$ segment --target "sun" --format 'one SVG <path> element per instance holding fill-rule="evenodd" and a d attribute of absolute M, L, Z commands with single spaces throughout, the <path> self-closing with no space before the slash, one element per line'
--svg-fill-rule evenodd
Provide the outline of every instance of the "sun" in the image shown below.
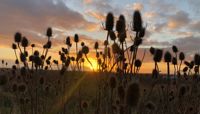
<path fill-rule="evenodd" d="M 88 58 L 92 64 L 92 66 L 87 62 L 86 67 L 88 67 L 90 70 L 93 70 L 94 69 L 96 71 L 98 70 L 98 64 L 97 64 L 97 60 L 95 58 L 91 58 L 92 57 Z M 93 66 L 93 67 L 92 67 Z"/>

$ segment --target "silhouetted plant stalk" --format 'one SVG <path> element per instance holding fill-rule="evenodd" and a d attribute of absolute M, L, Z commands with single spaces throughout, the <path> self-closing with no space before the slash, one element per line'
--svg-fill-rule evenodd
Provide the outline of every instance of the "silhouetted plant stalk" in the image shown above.
<path fill-rule="evenodd" d="M 140 44 L 141 46 L 142 42 L 142 38 L 144 37 L 145 33 L 145 27 L 144 29 L 143 24 L 140 12 L 137 10 L 136 10 L 133 15 L 132 31 L 135 31 L 136 33 L 133 45 L 131 47 L 131 53 L 132 59 L 130 73 L 133 73 L 132 69 L 133 71 L 133 68 L 134 62 L 136 58 L 137 54 L 137 51 Z"/>

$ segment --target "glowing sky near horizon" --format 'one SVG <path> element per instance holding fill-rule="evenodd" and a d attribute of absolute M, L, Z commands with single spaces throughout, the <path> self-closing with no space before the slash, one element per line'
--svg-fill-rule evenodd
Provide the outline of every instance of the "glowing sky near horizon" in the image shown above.
<path fill-rule="evenodd" d="M 31 43 L 35 43 L 37 47 L 41 47 L 46 40 L 45 33 L 47 27 L 53 27 L 53 48 L 50 52 L 50 55 L 58 56 L 58 50 L 64 45 L 64 41 L 67 36 L 72 36 L 77 32 L 80 36 L 81 40 L 86 42 L 86 44 L 93 48 L 93 44 L 96 40 L 102 43 L 106 36 L 106 32 L 102 28 L 101 24 L 105 21 L 105 17 L 108 12 L 113 12 L 116 18 L 116 20 L 121 13 L 126 17 L 127 25 L 131 23 L 134 10 L 137 9 L 141 11 L 144 23 L 144 25 L 147 25 L 147 33 L 144 39 L 143 46 L 142 44 L 141 48 L 147 48 L 152 46 L 169 49 L 173 45 L 177 45 L 182 51 L 186 52 L 189 56 L 193 53 L 198 52 L 200 48 L 199 41 L 200 43 L 200 10 L 199 8 L 200 4 L 200 0 L 162 0 L 162 2 L 158 0 L 92 0 L 1 0 L 0 3 L 0 59 L 4 59 L 13 60 L 14 56 L 13 50 L 9 50 L 13 41 L 14 33 L 18 31 L 30 39 Z M 151 56 L 147 56 L 145 59 L 145 63 L 151 62 Z M 130 35 L 134 34 L 133 32 L 129 31 Z M 94 56 L 92 53 L 90 56 Z"/>

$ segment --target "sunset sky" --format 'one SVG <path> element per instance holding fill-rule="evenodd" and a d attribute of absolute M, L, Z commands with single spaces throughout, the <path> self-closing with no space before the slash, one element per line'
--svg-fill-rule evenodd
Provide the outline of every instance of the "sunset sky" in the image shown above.
<path fill-rule="evenodd" d="M 35 43 L 38 48 L 39 49 L 47 39 L 45 35 L 47 27 L 53 27 L 53 47 L 50 52 L 54 57 L 58 57 L 58 51 L 64 44 L 65 38 L 68 36 L 72 36 L 76 33 L 80 35 L 80 40 L 85 41 L 87 46 L 88 44 L 92 49 L 94 44 L 97 40 L 101 44 L 106 38 L 106 32 L 102 28 L 102 23 L 104 23 L 106 14 L 112 11 L 116 18 L 117 19 L 121 13 L 126 17 L 127 25 L 131 23 L 134 10 L 140 10 L 144 21 L 144 25 L 147 25 L 147 32 L 145 36 L 144 41 L 141 47 L 141 53 L 139 56 L 143 53 L 143 49 L 152 46 L 162 48 L 166 48 L 170 50 L 172 45 L 177 45 L 179 49 L 187 54 L 189 59 L 193 53 L 199 52 L 200 46 L 200 0 L 129 0 L 0 0 L 0 59 L 5 59 L 11 63 L 14 58 L 14 53 L 11 46 L 15 32 L 20 32 L 29 39 L 31 43 Z M 152 58 L 148 53 L 142 68 L 142 72 L 150 72 L 153 66 L 152 62 Z M 130 36 L 134 34 L 132 31 L 128 31 Z M 130 41 L 129 36 L 127 41 Z M 92 53 L 90 57 L 92 60 Z"/>

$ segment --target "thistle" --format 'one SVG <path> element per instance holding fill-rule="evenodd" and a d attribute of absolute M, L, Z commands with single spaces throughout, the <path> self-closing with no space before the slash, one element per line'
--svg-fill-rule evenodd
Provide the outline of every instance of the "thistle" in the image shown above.
<path fill-rule="evenodd" d="M 181 66 L 183 61 L 185 58 L 185 56 L 183 52 L 180 52 L 179 57 L 180 62 L 179 66 L 179 70 L 178 70 L 180 74 L 180 72 Z"/>
<path fill-rule="evenodd" d="M 171 58 L 171 53 L 167 51 L 164 56 L 164 59 L 167 64 L 167 69 L 168 79 L 170 79 L 170 68 L 169 63 L 171 62 L 172 56 Z"/>
<path fill-rule="evenodd" d="M 86 58 L 89 63 L 93 69 L 94 72 L 94 69 L 92 64 L 88 58 L 87 55 L 89 52 L 89 47 L 85 46 L 83 46 L 82 49 L 82 51 Z"/>

